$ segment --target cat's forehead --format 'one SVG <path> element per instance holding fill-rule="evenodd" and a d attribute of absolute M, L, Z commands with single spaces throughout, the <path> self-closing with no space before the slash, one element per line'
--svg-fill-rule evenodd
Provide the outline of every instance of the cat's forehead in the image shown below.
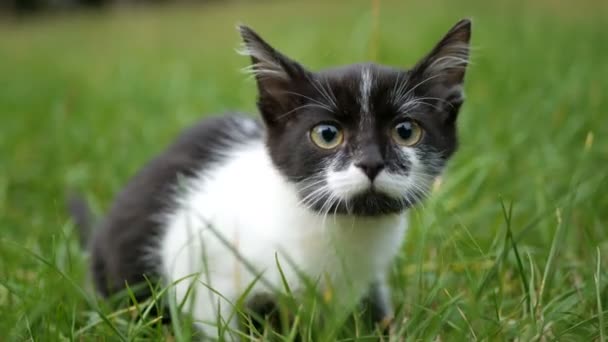
<path fill-rule="evenodd" d="M 318 76 L 335 86 L 341 86 L 353 90 L 359 90 L 361 83 L 365 82 L 374 87 L 379 87 L 384 86 L 390 83 L 394 83 L 397 79 L 403 77 L 408 71 L 392 67 L 371 63 L 362 63 L 360 64 L 355 64 L 339 67 L 322 70 L 317 72 Z"/>
<path fill-rule="evenodd" d="M 332 93 L 335 97 L 342 112 L 352 114 L 377 114 L 379 109 L 386 114 L 393 111 L 388 110 L 392 103 L 392 99 L 395 95 L 395 92 L 401 88 L 400 84 L 407 83 L 407 79 L 409 75 L 408 71 L 386 66 L 370 63 L 364 64 L 355 64 L 342 67 L 323 70 L 317 73 L 323 85 L 329 87 Z"/>

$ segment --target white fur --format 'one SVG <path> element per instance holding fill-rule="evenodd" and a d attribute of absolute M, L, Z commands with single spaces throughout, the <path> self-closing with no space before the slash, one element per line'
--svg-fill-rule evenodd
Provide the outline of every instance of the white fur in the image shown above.
<path fill-rule="evenodd" d="M 203 330 L 212 336 L 216 334 L 215 325 L 219 314 L 227 321 L 232 315 L 234 302 L 257 275 L 242 260 L 262 274 L 263 279 L 255 284 L 252 293 L 283 288 L 275 259 L 277 255 L 290 287 L 296 293 L 305 286 L 293 265 L 314 280 L 320 280 L 321 287 L 329 284 L 335 289 L 333 307 L 343 307 L 345 314 L 358 303 L 372 281 L 383 274 L 398 251 L 406 229 L 406 215 L 390 215 L 374 218 L 335 216 L 327 219 L 304 208 L 299 202 L 294 185 L 284 180 L 273 165 L 262 142 L 254 142 L 245 147 L 236 148 L 225 156 L 225 162 L 185 184 L 185 190 L 176 196 L 176 209 L 165 216 L 166 232 L 160 242 L 162 265 L 160 271 L 167 285 L 176 282 L 172 292 L 179 304 L 184 299 L 192 283 L 194 287 L 188 299 L 191 305 L 184 305 L 185 310 L 191 308 L 194 318 Z M 362 178 L 355 170 L 349 169 L 345 178 L 354 177 L 359 184 Z M 234 328 L 235 318 L 230 321 Z"/>
<path fill-rule="evenodd" d="M 361 109 L 365 114 L 370 112 L 369 100 L 370 100 L 372 84 L 372 79 L 371 70 L 367 67 L 363 67 L 361 72 L 360 95 L 361 96 L 360 101 Z"/>
<path fill-rule="evenodd" d="M 344 170 L 340 171 L 329 171 L 327 174 L 327 185 L 330 191 L 341 199 L 345 200 L 359 193 L 369 190 L 372 184 L 370 180 L 361 169 L 352 164 Z"/>
<path fill-rule="evenodd" d="M 421 162 L 415 150 L 409 147 L 403 147 L 400 152 L 404 154 L 411 163 L 410 169 L 407 175 L 390 173 L 383 171 L 379 173 L 375 180 L 374 185 L 376 189 L 390 196 L 397 198 L 401 198 L 407 203 L 411 203 L 416 202 L 429 193 L 435 177 L 430 175 Z M 430 159 L 426 162 L 431 162 Z"/>
<path fill-rule="evenodd" d="M 385 169 L 380 172 L 372 183 L 361 169 L 352 164 L 344 170 L 336 171 L 328 170 L 327 177 L 327 186 L 331 193 L 338 197 L 338 200 L 345 201 L 348 206 L 348 199 L 353 196 L 373 188 L 391 197 L 410 203 L 419 198 L 413 196 L 421 197 L 429 192 L 434 179 L 424 167 L 414 149 L 409 147 L 403 147 L 400 152 L 404 154 L 411 163 L 409 174 L 399 174 L 390 172 Z"/>

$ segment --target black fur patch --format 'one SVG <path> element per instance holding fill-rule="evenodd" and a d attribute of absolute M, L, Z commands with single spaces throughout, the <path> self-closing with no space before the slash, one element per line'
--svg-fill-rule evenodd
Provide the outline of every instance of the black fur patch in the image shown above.
<path fill-rule="evenodd" d="M 159 241 L 163 226 L 160 220 L 160 215 L 169 212 L 173 205 L 172 200 L 180 177 L 190 177 L 220 161 L 223 153 L 234 147 L 262 137 L 263 131 L 259 123 L 252 118 L 233 116 L 206 119 L 184 132 L 175 143 L 159 156 L 150 162 L 134 177 L 117 197 L 107 216 L 95 231 L 91 243 L 93 277 L 98 289 L 106 295 L 122 290 L 127 283 L 132 286 L 144 282 L 147 276 L 152 282 L 159 276 L 155 271 L 161 261 L 150 251 Z M 143 298 L 149 294 L 145 291 L 141 291 L 138 296 Z"/>

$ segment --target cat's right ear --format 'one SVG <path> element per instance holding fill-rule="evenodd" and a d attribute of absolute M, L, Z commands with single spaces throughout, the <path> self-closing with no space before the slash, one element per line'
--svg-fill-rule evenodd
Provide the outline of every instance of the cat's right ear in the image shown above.
<path fill-rule="evenodd" d="M 244 55 L 250 56 L 252 63 L 247 69 L 255 77 L 258 88 L 258 106 L 264 119 L 267 124 L 271 125 L 277 122 L 283 114 L 289 111 L 293 106 L 293 100 L 292 96 L 294 86 L 299 82 L 305 82 L 309 77 L 308 72 L 298 63 L 290 59 L 275 49 L 266 42 L 255 32 L 251 28 L 239 24 L 238 29 L 243 40 L 243 47 L 239 52 Z"/>

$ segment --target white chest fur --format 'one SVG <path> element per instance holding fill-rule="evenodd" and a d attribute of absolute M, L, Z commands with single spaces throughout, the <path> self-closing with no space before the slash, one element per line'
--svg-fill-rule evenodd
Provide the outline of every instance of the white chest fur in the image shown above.
<path fill-rule="evenodd" d="M 334 290 L 336 303 L 349 308 L 355 305 L 375 278 L 382 275 L 400 248 L 406 228 L 405 215 L 390 215 L 377 218 L 368 218 L 330 215 L 325 218 L 300 206 L 295 187 L 284 179 L 273 166 L 263 145 L 260 141 L 245 148 L 236 149 L 212 170 L 207 170 L 199 177 L 186 183 L 176 199 L 176 209 L 165 217 L 166 231 L 160 242 L 161 272 L 167 285 L 186 277 L 175 285 L 174 290 L 178 304 L 188 295 L 188 289 L 195 280 L 194 293 L 190 293 L 194 317 L 206 331 L 212 333 L 213 328 L 204 323 L 215 324 L 219 312 L 226 320 L 231 314 L 234 302 L 257 276 L 256 272 L 261 273 L 264 280 L 256 283 L 253 292 L 284 288 L 276 261 L 277 257 L 292 291 L 303 287 L 302 279 L 293 266 L 313 280 L 329 280 Z M 215 294 L 210 288 L 222 294 L 223 298 Z"/>

